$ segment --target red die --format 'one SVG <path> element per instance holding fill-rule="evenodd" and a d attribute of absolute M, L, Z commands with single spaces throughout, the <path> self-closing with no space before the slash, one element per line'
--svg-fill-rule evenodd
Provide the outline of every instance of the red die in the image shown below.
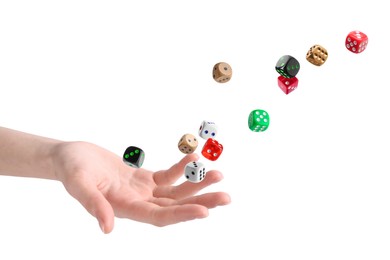
<path fill-rule="evenodd" d="M 279 76 L 278 79 L 278 85 L 285 94 L 288 94 L 297 88 L 298 84 L 298 80 L 296 77 L 290 78 L 284 78 L 283 76 Z"/>
<path fill-rule="evenodd" d="M 353 31 L 349 33 L 346 39 L 345 44 L 347 49 L 354 53 L 360 53 L 364 51 L 367 46 L 368 42 L 368 38 L 367 35 L 359 31 Z"/>
<path fill-rule="evenodd" d="M 204 157 L 212 161 L 214 161 L 218 159 L 221 154 L 223 150 L 223 148 L 222 144 L 218 143 L 215 139 L 209 138 L 204 145 L 201 152 Z"/>

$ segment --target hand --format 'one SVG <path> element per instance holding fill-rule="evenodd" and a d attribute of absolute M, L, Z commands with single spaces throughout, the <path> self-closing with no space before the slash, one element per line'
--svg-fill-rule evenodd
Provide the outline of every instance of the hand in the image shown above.
<path fill-rule="evenodd" d="M 137 169 L 126 165 L 121 158 L 113 153 L 93 144 L 84 142 L 65 142 L 57 145 L 53 153 L 53 165 L 56 177 L 62 182 L 68 192 L 84 206 L 92 215 L 96 217 L 103 232 L 108 233 L 113 230 L 115 216 L 151 224 L 159 227 L 195 219 L 208 217 L 208 208 L 229 204 L 231 199 L 228 194 L 222 192 L 208 193 L 200 195 L 195 195 L 204 188 L 223 179 L 221 172 L 213 170 L 207 172 L 205 179 L 199 183 L 185 182 L 176 186 L 172 185 L 183 175 L 185 165 L 190 162 L 199 160 L 199 156 L 195 154 L 187 155 L 169 169 L 153 172 L 141 168 Z"/>

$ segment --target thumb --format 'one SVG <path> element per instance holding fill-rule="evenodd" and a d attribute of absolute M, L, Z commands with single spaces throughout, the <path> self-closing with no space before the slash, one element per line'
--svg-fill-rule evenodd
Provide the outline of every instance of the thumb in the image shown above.
<path fill-rule="evenodd" d="M 108 234 L 113 230 L 114 224 L 114 217 L 115 217 L 113 209 L 111 205 L 107 200 L 100 190 L 95 186 L 93 185 L 82 184 L 82 185 L 73 190 L 69 191 L 70 194 L 81 203 L 86 210 L 92 215 L 97 218 L 100 227 L 103 233 Z"/>

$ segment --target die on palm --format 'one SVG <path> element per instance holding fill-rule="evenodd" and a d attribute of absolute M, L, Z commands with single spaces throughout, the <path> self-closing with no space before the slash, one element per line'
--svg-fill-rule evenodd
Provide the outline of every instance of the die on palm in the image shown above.
<path fill-rule="evenodd" d="M 217 160 L 220 156 L 223 150 L 223 145 L 218 142 L 217 140 L 210 138 L 205 142 L 201 152 L 204 157 L 212 161 L 213 161 Z"/>
<path fill-rule="evenodd" d="M 351 31 L 346 38 L 345 43 L 346 48 L 350 51 L 356 54 L 363 52 L 366 48 L 368 43 L 368 39 L 367 35 L 362 32 L 358 31 Z"/>
<path fill-rule="evenodd" d="M 142 149 L 135 146 L 131 146 L 127 148 L 124 153 L 123 158 L 124 163 L 132 167 L 139 168 L 141 167 L 144 161 L 145 155 L 144 151 Z"/>
<path fill-rule="evenodd" d="M 270 119 L 269 115 L 266 111 L 258 109 L 257 110 L 253 110 L 249 115 L 248 121 L 248 125 L 251 130 L 255 132 L 262 132 L 268 129 L 270 121 Z"/>
<path fill-rule="evenodd" d="M 198 145 L 198 141 L 194 135 L 190 134 L 184 134 L 179 141 L 178 146 L 179 150 L 185 154 L 189 154 L 194 152 L 196 149 Z"/>
<path fill-rule="evenodd" d="M 300 65 L 298 61 L 293 57 L 289 55 L 283 55 L 278 61 L 275 67 L 276 71 L 282 76 L 286 78 L 291 78 L 296 76 L 299 71 L 300 67 Z"/>
<path fill-rule="evenodd" d="M 315 45 L 311 47 L 307 53 L 306 56 L 307 61 L 308 61 L 314 65 L 319 66 L 320 66 L 323 64 L 324 64 L 328 57 L 328 53 L 326 49 L 320 45 Z"/>
<path fill-rule="evenodd" d="M 298 87 L 298 80 L 296 77 L 290 78 L 284 78 L 283 76 L 279 76 L 278 79 L 278 85 L 283 92 L 287 95 L 288 94 L 294 90 Z"/>

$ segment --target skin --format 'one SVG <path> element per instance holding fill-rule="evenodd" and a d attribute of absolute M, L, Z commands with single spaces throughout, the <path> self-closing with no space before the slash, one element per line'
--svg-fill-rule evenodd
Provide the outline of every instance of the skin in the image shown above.
<path fill-rule="evenodd" d="M 221 192 L 208 193 L 197 195 L 202 189 L 220 181 L 223 177 L 219 171 L 213 170 L 207 172 L 205 179 L 199 183 L 185 182 L 181 184 L 174 185 L 183 174 L 186 163 L 199 160 L 198 154 L 190 154 L 185 156 L 177 163 L 168 169 L 154 172 L 141 168 L 132 168 L 123 163 L 122 158 L 111 152 L 94 144 L 86 142 L 66 142 L 21 132 L 6 128 L 0 127 L 0 175 L 40 178 L 60 181 L 71 196 L 80 202 L 89 213 L 96 217 L 103 232 L 108 234 L 113 230 L 115 217 L 125 218 L 154 225 L 159 227 L 207 217 L 209 208 L 230 204 L 230 197 L 227 193 Z"/>

